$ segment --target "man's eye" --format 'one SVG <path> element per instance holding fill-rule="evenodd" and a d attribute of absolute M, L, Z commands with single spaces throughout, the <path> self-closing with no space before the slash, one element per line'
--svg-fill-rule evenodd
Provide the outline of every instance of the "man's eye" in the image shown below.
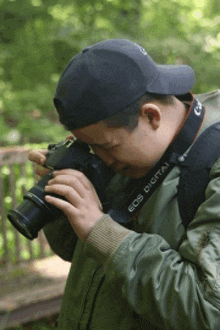
<path fill-rule="evenodd" d="M 111 145 L 107 146 L 103 146 L 103 149 L 108 150 L 112 150 L 116 148 L 118 146 L 116 145 Z"/>
<path fill-rule="evenodd" d="M 118 146 L 116 145 L 112 145 L 108 144 L 110 145 L 105 144 L 107 145 L 102 145 L 94 144 L 89 146 L 93 149 L 100 149 L 105 151 L 109 151 L 114 149 Z"/>

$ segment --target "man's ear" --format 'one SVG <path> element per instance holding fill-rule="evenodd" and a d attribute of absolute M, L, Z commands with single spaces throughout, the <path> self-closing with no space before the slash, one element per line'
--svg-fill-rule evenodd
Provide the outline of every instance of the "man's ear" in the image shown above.
<path fill-rule="evenodd" d="M 161 123 L 161 112 L 160 108 L 156 105 L 152 103 L 147 103 L 143 104 L 139 112 L 139 116 L 143 118 L 141 119 L 147 120 L 154 130 L 158 129 Z"/>

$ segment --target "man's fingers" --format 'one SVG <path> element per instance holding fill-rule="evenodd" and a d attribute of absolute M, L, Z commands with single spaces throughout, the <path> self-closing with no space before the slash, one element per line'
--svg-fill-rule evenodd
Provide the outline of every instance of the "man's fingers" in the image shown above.
<path fill-rule="evenodd" d="M 59 184 L 68 186 L 74 188 L 81 197 L 83 197 L 85 196 L 85 192 L 84 190 L 85 188 L 81 181 L 76 177 L 75 176 L 63 175 L 58 175 L 60 176 L 56 176 L 48 182 L 48 186 L 49 185 Z"/>
<path fill-rule="evenodd" d="M 74 136 L 72 134 L 68 134 L 66 138 L 67 139 L 74 139 Z"/>
<path fill-rule="evenodd" d="M 28 155 L 28 159 L 33 162 L 39 165 L 44 165 L 46 161 L 46 157 L 45 155 L 47 154 L 48 150 L 42 149 L 38 149 L 40 150 L 31 150 Z"/>
<path fill-rule="evenodd" d="M 37 165 L 35 168 L 35 172 L 38 176 L 42 177 L 50 172 L 50 171 L 42 166 L 46 163 L 46 156 L 45 156 L 48 152 L 48 150 L 46 149 L 38 149 L 36 150 L 31 150 L 28 155 L 28 159 L 32 162 Z"/>
<path fill-rule="evenodd" d="M 53 196 L 47 195 L 46 194 L 45 199 L 46 201 L 51 204 L 58 208 L 62 211 L 68 216 L 74 208 L 74 206 L 67 201 L 65 201 L 59 198 Z"/>
<path fill-rule="evenodd" d="M 61 169 L 63 170 L 58 170 L 54 171 L 54 177 L 67 175 L 73 178 L 76 177 L 74 178 L 82 183 L 85 188 L 90 189 L 93 187 L 93 186 L 90 180 L 86 177 L 84 173 L 78 170 L 70 169 Z"/>
<path fill-rule="evenodd" d="M 82 199 L 81 197 L 72 187 L 59 184 L 55 184 L 52 186 L 46 186 L 45 188 L 45 192 L 48 193 L 53 193 L 57 194 L 66 198 L 68 202 L 75 206 L 77 206 Z"/>
<path fill-rule="evenodd" d="M 49 173 L 50 171 L 50 170 L 45 168 L 40 165 L 37 165 L 35 169 L 35 173 L 41 177 L 42 177 Z"/>

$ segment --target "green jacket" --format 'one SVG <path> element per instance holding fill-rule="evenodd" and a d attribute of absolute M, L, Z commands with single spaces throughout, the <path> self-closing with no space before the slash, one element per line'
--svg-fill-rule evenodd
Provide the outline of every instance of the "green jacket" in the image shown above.
<path fill-rule="evenodd" d="M 211 170 L 211 180 L 206 191 L 206 200 L 199 208 L 194 219 L 190 224 L 186 232 L 182 224 L 178 208 L 177 189 L 179 178 L 179 168 L 175 167 L 151 196 L 142 209 L 136 222 L 130 230 L 113 221 L 108 215 L 104 215 L 97 223 L 88 237 L 87 242 L 83 242 L 77 239 L 67 220 L 63 218 L 49 224 L 45 228 L 45 233 L 54 251 L 63 258 L 72 262 L 70 273 L 67 282 L 59 320 L 59 330 L 134 330 L 138 329 L 154 330 L 159 329 L 220 330 L 220 177 L 220 157 Z M 220 120 L 220 90 L 211 93 L 197 96 L 206 107 L 206 116 L 201 131 L 212 123 Z M 126 186 L 129 180 L 117 174 L 107 188 L 110 198 L 118 205 L 126 192 Z"/>

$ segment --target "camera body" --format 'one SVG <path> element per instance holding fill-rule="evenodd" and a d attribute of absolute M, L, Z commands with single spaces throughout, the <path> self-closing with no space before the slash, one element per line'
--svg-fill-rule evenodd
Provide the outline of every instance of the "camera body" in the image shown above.
<path fill-rule="evenodd" d="M 46 167 L 52 171 L 43 177 L 38 183 L 27 192 L 22 203 L 14 210 L 9 211 L 8 218 L 15 228 L 22 234 L 29 239 L 32 240 L 38 236 L 38 233 L 49 221 L 54 220 L 62 214 L 62 211 L 45 201 L 45 193 L 44 189 L 48 182 L 53 176 L 53 170 L 56 170 L 68 168 L 78 170 L 84 173 L 92 183 L 95 188 L 103 207 L 104 212 L 107 212 L 109 207 L 108 202 L 105 196 L 105 190 L 106 184 L 110 181 L 114 174 L 114 173 L 99 157 L 92 153 L 90 147 L 86 144 L 78 140 L 66 139 L 68 140 L 53 145 L 49 145 L 45 167 Z M 64 197 L 58 196 L 60 198 Z"/>

